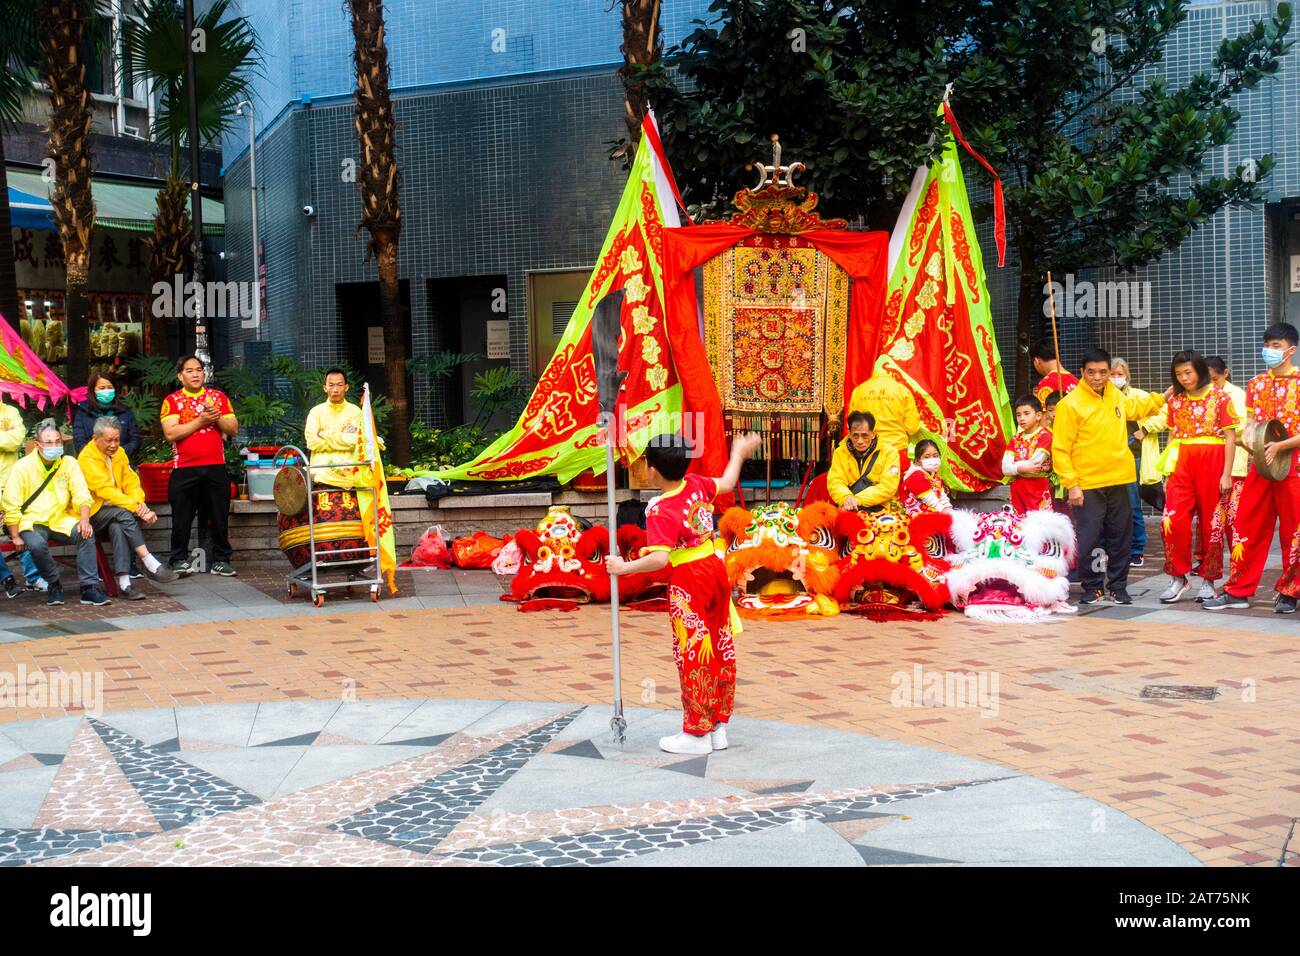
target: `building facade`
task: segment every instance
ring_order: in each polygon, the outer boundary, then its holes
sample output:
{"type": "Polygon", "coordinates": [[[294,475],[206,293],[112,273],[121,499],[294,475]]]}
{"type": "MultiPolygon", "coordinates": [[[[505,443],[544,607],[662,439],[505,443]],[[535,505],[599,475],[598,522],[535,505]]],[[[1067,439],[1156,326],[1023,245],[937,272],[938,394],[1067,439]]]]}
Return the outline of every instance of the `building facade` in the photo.
{"type": "MultiPolygon", "coordinates": [[[[487,355],[442,385],[415,376],[412,392],[421,418],[452,425],[470,413],[469,391],[475,371],[506,363],[532,379],[549,357],[603,240],[624,180],[622,168],[607,158],[611,142],[623,136],[619,10],[607,0],[389,0],[385,8],[397,123],[403,221],[399,264],[413,356],[442,350],[487,355]]],[[[243,0],[231,7],[254,21],[267,59],[256,100],[258,206],[266,311],[260,329],[229,329],[219,362],[286,353],[316,366],[344,359],[378,390],[384,387],[376,267],[366,259],[355,170],[350,23],[336,0],[290,0],[274,5],[243,0]]],[[[1131,360],[1138,385],[1154,388],[1165,380],[1169,355],[1186,346],[1226,355],[1241,380],[1257,370],[1258,335],[1265,322],[1284,316],[1300,321],[1300,247],[1300,54],[1292,52],[1280,75],[1234,104],[1243,113],[1236,138],[1212,160],[1230,172],[1244,158],[1271,152],[1277,160],[1264,207],[1223,212],[1175,251],[1135,273],[1078,275],[1073,281],[1138,283],[1141,297],[1123,310],[1058,302],[1063,357],[1069,365],[1094,341],[1131,360]]],[[[1221,37],[1235,35],[1275,6],[1265,0],[1195,5],[1170,43],[1158,72],[1174,83],[1208,68],[1221,37]]],[[[227,270],[231,279],[252,280],[248,136],[240,127],[224,142],[227,270]]],[[[997,271],[988,228],[983,230],[999,339],[1007,369],[1014,367],[1016,282],[1013,265],[997,271]]],[[[666,46],[678,42],[707,11],[709,0],[664,0],[662,15],[666,46]]]]}

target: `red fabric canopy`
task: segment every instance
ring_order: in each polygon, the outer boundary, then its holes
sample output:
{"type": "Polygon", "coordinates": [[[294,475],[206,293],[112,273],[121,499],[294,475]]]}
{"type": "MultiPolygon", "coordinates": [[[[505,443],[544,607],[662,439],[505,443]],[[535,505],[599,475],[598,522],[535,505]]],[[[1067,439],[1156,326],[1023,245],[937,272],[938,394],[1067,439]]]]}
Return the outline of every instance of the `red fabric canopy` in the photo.
{"type": "MultiPolygon", "coordinates": [[[[727,454],[721,403],[699,332],[693,269],[758,232],[748,228],[721,223],[665,229],[663,264],[668,329],[676,370],[683,386],[684,408],[702,415],[704,454],[692,462],[692,471],[718,476],[725,467],[727,454]]],[[[852,282],[844,382],[844,408],[848,407],[852,389],[870,377],[879,346],[878,339],[886,289],[889,233],[822,229],[797,234],[845,270],[852,282]]]]}

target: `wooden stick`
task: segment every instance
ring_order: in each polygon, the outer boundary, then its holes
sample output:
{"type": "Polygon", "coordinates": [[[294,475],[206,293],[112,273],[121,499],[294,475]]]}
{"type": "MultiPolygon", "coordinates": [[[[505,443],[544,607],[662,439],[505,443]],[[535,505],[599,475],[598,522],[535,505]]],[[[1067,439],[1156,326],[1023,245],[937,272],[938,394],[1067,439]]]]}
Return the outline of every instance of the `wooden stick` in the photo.
{"type": "Polygon", "coordinates": [[[1054,308],[1054,287],[1050,270],[1047,273],[1047,280],[1049,288],[1049,308],[1052,326],[1053,342],[1058,374],[1057,387],[1054,391],[1061,391],[1062,379],[1062,367],[1060,358],[1056,319],[1054,308]]]}

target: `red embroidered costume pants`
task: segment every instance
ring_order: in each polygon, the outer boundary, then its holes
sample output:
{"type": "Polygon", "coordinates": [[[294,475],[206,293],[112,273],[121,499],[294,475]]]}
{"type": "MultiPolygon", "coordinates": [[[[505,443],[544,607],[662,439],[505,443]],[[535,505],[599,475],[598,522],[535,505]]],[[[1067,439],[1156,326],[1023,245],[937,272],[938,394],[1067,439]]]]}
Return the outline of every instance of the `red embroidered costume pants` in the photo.
{"type": "Polygon", "coordinates": [[[1245,479],[1232,530],[1231,572],[1223,590],[1236,597],[1249,597],[1257,591],[1270,546],[1275,522],[1280,522],[1283,564],[1282,580],[1291,579],[1294,560],[1292,544],[1300,514],[1300,475],[1293,460],[1292,468],[1287,477],[1280,482],[1261,477],[1252,466],[1245,479]]]}
{"type": "Polygon", "coordinates": [[[715,554],[672,567],[669,582],[669,616],[674,637],[673,651],[680,681],[683,712],[683,731],[698,736],[711,732],[715,724],[728,722],[734,709],[736,668],[730,609],[731,590],[723,563],[715,554]]]}
{"type": "Polygon", "coordinates": [[[1163,518],[1165,561],[1164,572],[1172,576],[1186,576],[1191,573],[1193,562],[1192,517],[1197,516],[1199,523],[1195,552],[1196,573],[1205,581],[1214,581],[1223,575],[1223,548],[1224,508],[1220,499],[1219,482],[1223,470],[1225,447],[1221,445],[1187,445],[1179,448],[1176,467],[1166,481],[1166,500],[1163,518]]]}

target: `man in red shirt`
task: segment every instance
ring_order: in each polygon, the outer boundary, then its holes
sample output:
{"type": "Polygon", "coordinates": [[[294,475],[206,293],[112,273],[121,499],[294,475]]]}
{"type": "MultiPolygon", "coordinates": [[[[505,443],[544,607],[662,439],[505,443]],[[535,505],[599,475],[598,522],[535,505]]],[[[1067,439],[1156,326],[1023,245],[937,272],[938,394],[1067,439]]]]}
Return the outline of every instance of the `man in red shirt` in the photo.
{"type": "Polygon", "coordinates": [[[1053,343],[1044,339],[1035,343],[1030,351],[1034,369],[1041,377],[1033,393],[1041,403],[1045,403],[1047,396],[1053,392],[1059,392],[1062,397],[1070,393],[1078,384],[1078,378],[1062,369],[1057,361],[1053,343]]]}
{"type": "Polygon", "coordinates": [[[233,553],[228,536],[230,480],[226,472],[224,442],[238,432],[238,422],[228,397],[220,391],[206,387],[204,365],[196,355],[187,355],[178,362],[178,378],[182,388],[163,399],[160,412],[162,432],[175,448],[174,467],[169,480],[168,498],[172,511],[171,566],[180,576],[194,573],[189,561],[189,545],[191,528],[195,515],[210,522],[213,556],[212,573],[230,577],[236,573],[230,562],[233,553]]]}

